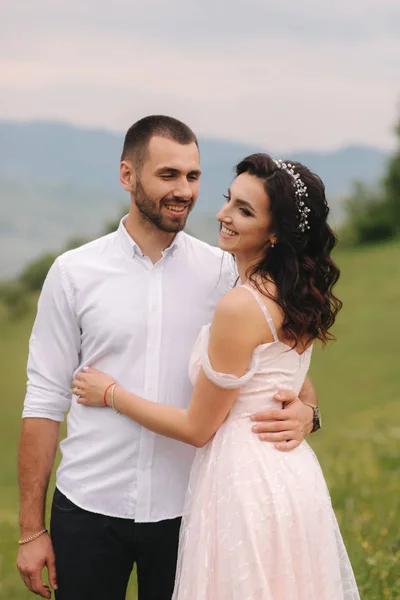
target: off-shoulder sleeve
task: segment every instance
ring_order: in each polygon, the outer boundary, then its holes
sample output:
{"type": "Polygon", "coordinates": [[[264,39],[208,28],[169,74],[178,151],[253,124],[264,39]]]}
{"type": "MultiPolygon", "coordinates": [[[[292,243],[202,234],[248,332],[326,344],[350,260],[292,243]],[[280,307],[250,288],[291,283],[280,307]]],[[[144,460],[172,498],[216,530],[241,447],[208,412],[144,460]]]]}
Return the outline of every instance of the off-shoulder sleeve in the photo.
{"type": "Polygon", "coordinates": [[[195,362],[202,367],[208,379],[213,383],[219,387],[227,389],[237,389],[243,386],[252,378],[258,367],[259,361],[259,356],[257,352],[254,352],[251,363],[249,368],[243,376],[239,377],[233,374],[220,373],[214,370],[211,365],[208,354],[209,334],[209,326],[205,326],[202,330],[195,348],[195,352],[198,356],[195,356],[195,362]]]}

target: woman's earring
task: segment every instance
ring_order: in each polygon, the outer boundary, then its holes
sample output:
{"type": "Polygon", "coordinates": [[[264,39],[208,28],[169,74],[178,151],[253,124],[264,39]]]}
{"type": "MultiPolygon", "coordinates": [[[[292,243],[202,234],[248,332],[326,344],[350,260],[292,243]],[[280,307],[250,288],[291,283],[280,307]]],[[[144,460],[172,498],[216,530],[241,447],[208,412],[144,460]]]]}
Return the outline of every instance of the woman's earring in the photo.
{"type": "Polygon", "coordinates": [[[271,247],[274,248],[275,246],[275,241],[272,241],[271,243],[271,247]]]}

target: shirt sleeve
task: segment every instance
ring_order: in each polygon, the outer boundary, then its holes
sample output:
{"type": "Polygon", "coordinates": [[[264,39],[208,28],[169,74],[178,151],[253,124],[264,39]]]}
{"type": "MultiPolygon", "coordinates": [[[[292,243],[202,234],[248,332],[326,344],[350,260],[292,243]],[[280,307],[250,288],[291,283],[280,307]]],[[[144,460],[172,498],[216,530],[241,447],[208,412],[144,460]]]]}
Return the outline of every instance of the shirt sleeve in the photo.
{"type": "Polygon", "coordinates": [[[38,304],[38,309],[29,344],[29,353],[27,369],[28,380],[23,412],[23,418],[30,417],[46,418],[57,421],[63,421],[64,415],[69,409],[72,395],[71,388],[72,377],[79,364],[80,348],[80,329],[72,305],[72,295],[67,276],[58,258],[50,269],[42,289],[38,304]]]}
{"type": "Polygon", "coordinates": [[[228,286],[228,291],[234,287],[239,279],[239,275],[237,270],[236,263],[234,257],[226,253],[225,254],[226,267],[228,286]]]}

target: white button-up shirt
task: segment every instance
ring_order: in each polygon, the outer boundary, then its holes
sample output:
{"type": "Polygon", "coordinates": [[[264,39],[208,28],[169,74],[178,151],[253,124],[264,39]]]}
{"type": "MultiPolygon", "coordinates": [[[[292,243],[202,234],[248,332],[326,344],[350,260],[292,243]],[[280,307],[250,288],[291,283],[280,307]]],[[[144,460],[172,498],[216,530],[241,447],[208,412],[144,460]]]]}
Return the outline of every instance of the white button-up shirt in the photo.
{"type": "Polygon", "coordinates": [[[139,522],[153,522],[182,515],[189,473],[195,450],[183,443],[156,435],[124,416],[102,407],[95,408],[79,405],[71,394],[71,382],[74,374],[87,364],[109,374],[125,388],[152,401],[185,408],[190,400],[192,388],[188,375],[188,364],[191,351],[201,327],[211,320],[216,303],[234,285],[236,274],[231,256],[180,231],[158,262],[153,265],[128,234],[122,220],[117,231],[60,256],[51,267],[41,294],[29,347],[28,382],[23,417],[38,417],[61,421],[67,412],[68,436],[61,444],[62,460],[57,473],[57,487],[74,503],[89,511],[111,516],[134,519],[139,522]]]}

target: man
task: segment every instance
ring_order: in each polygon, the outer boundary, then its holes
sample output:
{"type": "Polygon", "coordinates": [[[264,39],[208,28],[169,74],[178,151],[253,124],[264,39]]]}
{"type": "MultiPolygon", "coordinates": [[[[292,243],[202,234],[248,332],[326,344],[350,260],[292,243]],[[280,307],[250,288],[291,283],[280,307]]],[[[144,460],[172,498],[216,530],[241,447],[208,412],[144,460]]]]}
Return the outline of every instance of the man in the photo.
{"type": "MultiPolygon", "coordinates": [[[[18,566],[27,588],[48,599],[51,591],[42,581],[42,569],[47,566],[50,582],[59,600],[123,600],[131,570],[136,563],[140,600],[170,600],[173,589],[180,521],[194,449],[181,443],[155,435],[115,412],[92,409],[79,405],[69,391],[73,375],[86,364],[107,372],[126,388],[157,402],[187,407],[192,391],[187,372],[190,353],[201,326],[209,322],[217,301],[234,285],[236,277],[230,256],[182,232],[199,192],[200,166],[196,135],[184,124],[170,117],[154,116],[143,119],[132,126],[126,135],[120,166],[120,180],[131,199],[130,212],[115,232],[61,256],[54,262],[44,285],[31,338],[28,366],[28,382],[19,454],[20,509],[21,535],[18,566]],[[57,487],[53,498],[50,539],[44,527],[45,496],[59,438],[59,424],[68,410],[68,435],[61,445],[63,457],[57,475],[57,487]]],[[[313,427],[313,410],[287,391],[279,401],[293,401],[290,407],[258,416],[257,432],[263,439],[277,443],[281,449],[293,449],[313,427]]],[[[316,397],[309,381],[302,390],[302,399],[314,405],[316,397]]]]}

